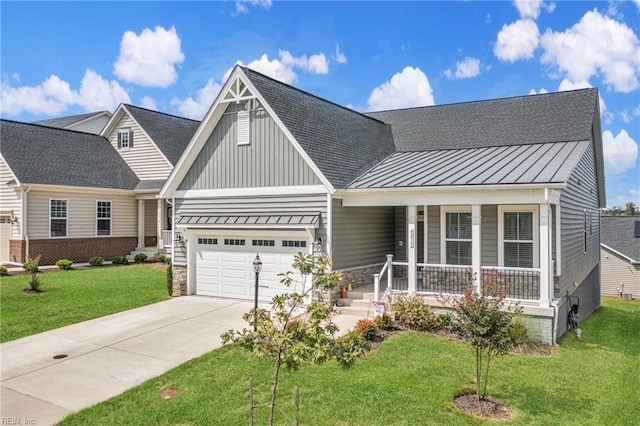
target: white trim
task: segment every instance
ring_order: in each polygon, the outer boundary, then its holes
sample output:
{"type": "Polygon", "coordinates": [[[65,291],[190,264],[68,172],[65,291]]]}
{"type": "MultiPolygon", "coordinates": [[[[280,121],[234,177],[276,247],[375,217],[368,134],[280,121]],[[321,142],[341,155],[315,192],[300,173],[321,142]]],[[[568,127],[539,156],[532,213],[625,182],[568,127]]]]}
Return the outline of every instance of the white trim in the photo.
{"type": "Polygon", "coordinates": [[[235,225],[237,224],[178,224],[174,227],[181,229],[254,229],[295,229],[313,230],[319,227],[317,224],[313,226],[297,224],[267,224],[263,223],[263,224],[235,225]]]}
{"type": "Polygon", "coordinates": [[[173,193],[174,198],[183,198],[188,199],[201,198],[205,198],[257,196],[288,195],[293,195],[328,194],[327,189],[322,185],[301,185],[297,186],[263,187],[237,188],[213,189],[187,190],[180,190],[173,193]]]}
{"type": "Polygon", "coordinates": [[[113,222],[112,220],[113,216],[113,204],[112,200],[96,200],[95,221],[95,237],[108,237],[112,236],[113,222]],[[98,220],[106,220],[106,218],[98,218],[98,203],[109,203],[109,235],[98,235],[98,220]]]}
{"type": "Polygon", "coordinates": [[[48,214],[49,220],[48,224],[49,238],[53,239],[68,238],[69,236],[68,230],[69,220],[69,203],[68,199],[58,198],[49,198],[48,209],[48,214]],[[51,219],[64,219],[61,217],[52,218],[51,213],[51,203],[53,200],[58,201],[65,201],[65,236],[51,236],[51,219]]]}
{"type": "Polygon", "coordinates": [[[475,286],[476,292],[480,293],[483,290],[480,288],[481,272],[481,205],[477,204],[471,205],[472,211],[471,219],[472,235],[471,250],[472,268],[475,275],[475,286]]]}
{"type": "Polygon", "coordinates": [[[551,210],[549,204],[539,204],[539,248],[540,262],[539,266],[540,270],[540,296],[539,305],[542,307],[549,307],[553,294],[553,271],[551,265],[551,231],[550,220],[551,210]]]}
{"type": "MultiPolygon", "coordinates": [[[[533,215],[532,219],[533,244],[533,268],[540,268],[540,234],[539,209],[537,205],[498,205],[498,266],[504,267],[504,213],[507,212],[532,213],[533,215]]],[[[528,241],[522,240],[523,243],[528,241]]],[[[519,240],[513,242],[520,242],[519,240]]]]}
{"type": "MultiPolygon", "coordinates": [[[[21,184],[19,180],[2,154],[0,152],[0,160],[6,165],[8,170],[12,177],[15,182],[14,187],[15,185],[16,189],[21,186],[21,184]]],[[[0,182],[0,184],[5,185],[9,182],[0,182]]]]}
{"type": "Polygon", "coordinates": [[[111,194],[134,195],[133,190],[127,189],[99,188],[101,187],[79,187],[59,185],[35,184],[21,184],[20,187],[16,187],[15,189],[21,188],[27,186],[33,190],[37,191],[60,192],[66,194],[72,193],[93,194],[97,192],[107,194],[111,194]]]}
{"type": "Polygon", "coordinates": [[[237,145],[241,146],[250,144],[250,115],[249,111],[244,110],[240,110],[236,112],[237,118],[237,145]]]}
{"type": "Polygon", "coordinates": [[[333,232],[332,228],[333,224],[333,198],[331,193],[327,193],[327,209],[326,232],[326,238],[327,240],[325,246],[326,253],[324,254],[328,257],[332,259],[333,236],[333,232]]]}
{"type": "Polygon", "coordinates": [[[428,263],[428,205],[423,205],[423,263],[426,264],[428,263]]]}
{"type": "Polygon", "coordinates": [[[68,125],[63,128],[66,129],[71,129],[71,128],[79,125],[99,117],[103,115],[107,115],[107,121],[112,117],[111,113],[107,111],[102,111],[102,112],[91,115],[91,116],[81,120],[68,125]]]}
{"type": "Polygon", "coordinates": [[[145,200],[141,199],[138,199],[138,207],[137,211],[138,215],[137,222],[138,229],[137,230],[137,248],[145,248],[145,200]]]}
{"type": "Polygon", "coordinates": [[[347,196],[352,194],[367,193],[405,193],[418,192],[426,190],[437,192],[462,191],[469,190],[476,187],[480,190],[503,190],[507,189],[514,190],[530,190],[553,189],[562,189],[566,187],[567,183],[530,183],[528,184],[503,184],[471,185],[446,185],[432,186],[410,187],[371,188],[350,188],[337,190],[337,196],[347,196]]]}
{"type": "Polygon", "coordinates": [[[555,215],[556,247],[555,260],[556,272],[555,270],[556,275],[561,276],[562,274],[561,266],[562,264],[562,238],[561,231],[561,207],[559,203],[555,205],[555,215]]]}
{"type": "MultiPolygon", "coordinates": [[[[446,241],[455,241],[470,242],[472,246],[472,260],[473,258],[473,229],[472,234],[469,239],[446,239],[446,213],[468,213],[472,214],[472,205],[458,205],[456,206],[440,206],[440,256],[442,264],[447,264],[446,253],[446,241]]],[[[473,265],[464,265],[468,267],[473,265]]]]}
{"type": "Polygon", "coordinates": [[[407,214],[407,229],[406,244],[408,267],[408,271],[407,275],[408,281],[408,293],[411,295],[415,294],[417,281],[417,205],[411,205],[406,208],[407,214]]]}
{"type": "Polygon", "coordinates": [[[635,260],[628,256],[606,245],[602,243],[601,244],[601,248],[602,248],[627,260],[630,264],[634,265],[636,264],[640,264],[640,260],[635,260]]]}

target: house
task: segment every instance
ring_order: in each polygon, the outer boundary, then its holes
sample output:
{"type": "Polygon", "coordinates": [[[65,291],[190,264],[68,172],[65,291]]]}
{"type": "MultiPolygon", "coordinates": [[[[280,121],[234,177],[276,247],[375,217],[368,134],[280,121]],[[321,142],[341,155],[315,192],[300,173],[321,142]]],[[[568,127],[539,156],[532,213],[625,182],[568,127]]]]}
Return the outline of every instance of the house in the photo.
{"type": "Polygon", "coordinates": [[[601,243],[602,289],[602,295],[614,295],[629,294],[633,297],[640,297],[640,217],[626,216],[601,216],[601,243]]]}
{"type": "Polygon", "coordinates": [[[35,121],[34,124],[39,124],[45,126],[58,128],[62,129],[73,130],[90,133],[99,134],[112,116],[111,112],[105,111],[88,113],[57,118],[35,121]]]}
{"type": "Polygon", "coordinates": [[[76,262],[83,262],[96,255],[110,261],[115,256],[141,252],[153,255],[171,246],[170,205],[156,197],[199,122],[127,105],[121,105],[97,134],[53,126],[56,122],[61,127],[75,126],[105,117],[104,113],[90,114],[82,120],[47,120],[46,125],[0,120],[0,169],[0,262],[22,263],[29,257],[41,256],[41,264],[52,264],[61,258],[68,258],[76,262]]]}
{"type": "Polygon", "coordinates": [[[244,67],[236,66],[167,179],[158,197],[171,200],[175,238],[173,250],[174,295],[191,294],[253,299],[252,262],[258,253],[263,262],[259,295],[264,300],[283,290],[276,275],[289,269],[295,252],[330,254],[334,269],[343,271],[345,281],[360,285],[372,283],[375,274],[385,271],[390,290],[420,294],[434,302],[436,293],[458,293],[457,278],[471,267],[482,292],[482,280],[497,270],[508,284],[508,299],[520,301],[542,340],[551,343],[565,332],[569,296],[579,296],[581,319],[600,306],[600,209],[605,203],[601,131],[597,89],[592,89],[363,114],[309,94],[244,67]]]}

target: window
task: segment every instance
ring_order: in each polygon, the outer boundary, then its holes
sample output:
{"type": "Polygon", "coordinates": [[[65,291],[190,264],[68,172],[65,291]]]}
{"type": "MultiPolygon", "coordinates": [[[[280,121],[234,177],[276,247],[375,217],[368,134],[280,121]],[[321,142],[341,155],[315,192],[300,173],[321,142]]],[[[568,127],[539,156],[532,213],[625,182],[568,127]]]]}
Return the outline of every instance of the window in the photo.
{"type": "Polygon", "coordinates": [[[282,243],[282,247],[290,247],[301,248],[305,248],[307,242],[304,240],[283,240],[282,243]]]}
{"type": "Polygon", "coordinates": [[[531,268],[538,267],[538,216],[536,206],[499,206],[499,225],[499,258],[500,266],[523,268],[531,268]]]}
{"type": "Polygon", "coordinates": [[[584,253],[586,253],[588,248],[588,240],[590,220],[590,212],[585,210],[584,212],[583,210],[583,223],[584,221],[583,230],[583,245],[584,253]]]}
{"type": "Polygon", "coordinates": [[[111,201],[98,201],[97,204],[96,215],[97,221],[96,228],[98,236],[107,236],[111,235],[111,201]]]}
{"type": "Polygon", "coordinates": [[[252,240],[252,245],[255,246],[274,247],[275,245],[275,240],[252,240]]]}
{"type": "Polygon", "coordinates": [[[249,130],[249,111],[238,111],[237,115],[238,119],[237,124],[237,141],[238,145],[246,145],[250,143],[249,130]]]}
{"type": "Polygon", "coordinates": [[[203,245],[217,245],[217,241],[218,242],[216,238],[198,238],[198,244],[203,245]]]}
{"type": "Polygon", "coordinates": [[[471,223],[471,212],[465,211],[445,212],[444,243],[444,261],[446,264],[459,265],[471,265],[472,257],[472,245],[471,238],[472,234],[471,223]]]}
{"type": "Polygon", "coordinates": [[[121,149],[128,149],[133,147],[133,130],[129,129],[121,131],[118,132],[118,148],[121,149]]]}
{"type": "Polygon", "coordinates": [[[228,245],[243,246],[245,245],[245,240],[243,239],[224,239],[224,245],[228,245]]]}
{"type": "Polygon", "coordinates": [[[67,237],[67,200],[55,199],[50,199],[50,237],[67,237]]]}

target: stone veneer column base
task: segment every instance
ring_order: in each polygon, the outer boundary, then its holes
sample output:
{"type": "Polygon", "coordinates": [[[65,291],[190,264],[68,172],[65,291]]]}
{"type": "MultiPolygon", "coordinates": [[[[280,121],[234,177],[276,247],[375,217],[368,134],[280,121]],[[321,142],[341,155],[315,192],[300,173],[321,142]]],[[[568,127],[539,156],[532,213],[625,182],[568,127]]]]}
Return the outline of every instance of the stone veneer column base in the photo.
{"type": "Polygon", "coordinates": [[[180,265],[173,265],[172,268],[173,279],[172,292],[172,297],[178,297],[187,294],[187,267],[180,265]]]}

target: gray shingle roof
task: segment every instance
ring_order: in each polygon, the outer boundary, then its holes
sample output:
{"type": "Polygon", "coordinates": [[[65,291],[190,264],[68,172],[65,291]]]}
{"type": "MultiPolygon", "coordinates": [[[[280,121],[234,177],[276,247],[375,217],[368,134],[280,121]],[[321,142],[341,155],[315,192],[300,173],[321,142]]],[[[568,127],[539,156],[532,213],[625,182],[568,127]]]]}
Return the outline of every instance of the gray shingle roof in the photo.
{"type": "Polygon", "coordinates": [[[535,183],[565,183],[590,142],[583,141],[480,148],[413,152],[399,152],[392,155],[352,183],[348,188],[387,188],[464,185],[526,184],[535,183]]]}
{"type": "Polygon", "coordinates": [[[137,191],[152,190],[160,190],[166,181],[166,179],[161,179],[163,180],[142,180],[136,185],[134,189],[137,191]]]}
{"type": "Polygon", "coordinates": [[[107,111],[97,111],[99,112],[94,112],[63,117],[56,118],[36,121],[32,123],[47,126],[49,127],[64,128],[89,118],[107,113],[107,114],[112,115],[107,111]]]}
{"type": "Polygon", "coordinates": [[[394,141],[398,151],[415,151],[449,149],[476,148],[496,146],[591,140],[592,125],[598,100],[597,88],[572,91],[452,104],[368,113],[368,115],[392,125],[394,141]]]}
{"type": "Polygon", "coordinates": [[[329,181],[337,188],[344,188],[357,177],[394,152],[394,148],[390,126],[361,114],[279,82],[247,68],[243,67],[244,72],[282,122],[329,181]]]}
{"type": "Polygon", "coordinates": [[[0,151],[11,169],[22,184],[40,184],[123,189],[133,189],[139,180],[134,173],[106,139],[98,135],[6,120],[0,120],[0,151]]]}
{"type": "Polygon", "coordinates": [[[601,243],[615,250],[636,261],[640,261],[640,238],[634,237],[634,227],[636,221],[640,221],[640,217],[636,216],[601,216],[601,243]]]}
{"type": "Polygon", "coordinates": [[[163,113],[129,105],[124,106],[145,131],[172,164],[175,165],[183,152],[200,123],[199,121],[189,119],[163,113]]]}

